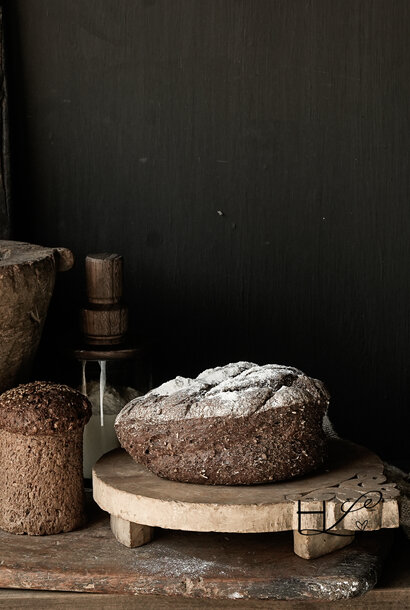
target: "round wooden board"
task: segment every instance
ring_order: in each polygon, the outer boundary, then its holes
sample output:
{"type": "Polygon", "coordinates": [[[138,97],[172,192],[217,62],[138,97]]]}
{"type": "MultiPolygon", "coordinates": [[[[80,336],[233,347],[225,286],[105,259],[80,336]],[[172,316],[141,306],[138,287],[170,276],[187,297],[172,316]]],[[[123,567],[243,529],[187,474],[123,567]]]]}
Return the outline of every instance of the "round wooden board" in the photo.
{"type": "Polygon", "coordinates": [[[216,486],[180,483],[160,478],[141,465],[134,462],[124,450],[118,449],[103,456],[93,468],[93,495],[98,505],[112,515],[134,523],[163,528],[195,531],[234,532],[251,533],[281,531],[294,529],[294,502],[286,496],[335,486],[353,477],[359,472],[383,472],[382,461],[373,453],[364,447],[342,440],[331,440],[329,446],[329,457],[325,467],[313,474],[288,481],[254,486],[216,486]]]}

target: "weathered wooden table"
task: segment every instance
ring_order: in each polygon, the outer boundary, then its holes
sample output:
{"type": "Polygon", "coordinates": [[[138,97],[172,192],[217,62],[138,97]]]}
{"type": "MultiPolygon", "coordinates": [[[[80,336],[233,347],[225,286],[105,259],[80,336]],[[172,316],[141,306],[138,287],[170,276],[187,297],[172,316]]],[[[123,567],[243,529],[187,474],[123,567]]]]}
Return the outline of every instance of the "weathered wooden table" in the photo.
{"type": "MultiPolygon", "coordinates": [[[[247,599],[229,599],[187,598],[180,595],[176,596],[136,594],[138,595],[58,592],[52,591],[37,591],[17,589],[0,589],[0,607],[11,610],[55,608],[71,610],[75,609],[122,610],[142,609],[147,610],[169,610],[234,609],[265,610],[291,608],[302,610],[317,608],[321,610],[356,608],[378,610],[410,608],[410,544],[402,535],[397,535],[381,578],[375,588],[359,597],[336,601],[322,601],[306,598],[291,601],[247,599]]],[[[112,570],[115,569],[113,557],[112,570]]],[[[106,525],[108,531],[108,519],[106,525]]]]}
{"type": "Polygon", "coordinates": [[[91,511],[88,527],[72,532],[51,536],[19,536],[0,531],[0,587],[96,593],[181,596],[191,598],[207,597],[230,600],[251,599],[255,601],[263,599],[307,599],[336,600],[363,594],[375,585],[380,574],[383,562],[390,548],[392,531],[361,533],[352,545],[309,562],[293,554],[291,533],[243,534],[230,534],[174,531],[157,529],[155,537],[150,544],[133,549],[123,546],[112,536],[107,515],[95,507],[91,511]]]}
{"type": "MultiPolygon", "coordinates": [[[[94,504],[90,497],[89,518],[86,528],[69,533],[42,537],[18,536],[0,531],[0,588],[86,593],[85,607],[138,607],[139,601],[147,608],[190,607],[231,607],[249,603],[251,608],[278,607],[272,604],[286,600],[294,605],[314,600],[323,602],[349,599],[350,606],[356,596],[368,595],[379,580],[385,559],[389,552],[395,530],[360,532],[350,545],[320,557],[307,561],[293,553],[292,531],[254,533],[179,531],[157,528],[150,543],[136,548],[129,548],[118,542],[111,532],[109,517],[94,504]]],[[[0,603],[10,607],[34,606],[32,600],[38,599],[40,606],[49,598],[58,605],[70,600],[77,607],[81,607],[83,597],[69,597],[75,593],[30,593],[3,591],[0,596],[0,603]]],[[[380,520],[384,509],[379,509],[374,517],[380,520]]]]}

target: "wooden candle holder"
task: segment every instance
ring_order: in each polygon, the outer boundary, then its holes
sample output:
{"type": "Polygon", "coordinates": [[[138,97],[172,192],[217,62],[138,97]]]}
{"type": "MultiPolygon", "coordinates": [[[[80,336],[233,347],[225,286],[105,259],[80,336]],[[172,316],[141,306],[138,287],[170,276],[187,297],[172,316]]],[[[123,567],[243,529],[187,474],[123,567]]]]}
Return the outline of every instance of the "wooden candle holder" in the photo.
{"type": "Polygon", "coordinates": [[[85,260],[86,282],[86,288],[88,303],[82,310],[81,317],[82,330],[89,345],[117,345],[123,342],[128,326],[128,309],[121,303],[123,288],[123,257],[117,254],[105,253],[87,255],[85,260]]]}

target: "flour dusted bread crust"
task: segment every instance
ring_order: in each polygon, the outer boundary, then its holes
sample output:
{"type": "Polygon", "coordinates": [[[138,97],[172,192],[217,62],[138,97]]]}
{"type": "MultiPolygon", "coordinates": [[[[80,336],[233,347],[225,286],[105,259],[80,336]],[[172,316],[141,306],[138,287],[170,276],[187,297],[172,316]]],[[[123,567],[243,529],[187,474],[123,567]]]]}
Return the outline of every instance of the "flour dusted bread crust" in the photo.
{"type": "Polygon", "coordinates": [[[115,427],[120,443],[133,458],[161,477],[189,483],[218,484],[254,484],[287,479],[312,471],[324,462],[326,446],[322,423],[329,401],[329,396],[322,382],[307,376],[293,367],[274,365],[259,366],[249,362],[239,362],[207,370],[194,379],[178,377],[154,389],[144,396],[132,400],[117,416],[115,427]]]}
{"type": "Polygon", "coordinates": [[[87,399],[80,393],[64,385],[42,382],[34,382],[11,389],[0,395],[0,528],[12,533],[38,535],[70,531],[84,525],[84,494],[82,472],[82,449],[83,429],[91,415],[91,407],[87,399]]]}

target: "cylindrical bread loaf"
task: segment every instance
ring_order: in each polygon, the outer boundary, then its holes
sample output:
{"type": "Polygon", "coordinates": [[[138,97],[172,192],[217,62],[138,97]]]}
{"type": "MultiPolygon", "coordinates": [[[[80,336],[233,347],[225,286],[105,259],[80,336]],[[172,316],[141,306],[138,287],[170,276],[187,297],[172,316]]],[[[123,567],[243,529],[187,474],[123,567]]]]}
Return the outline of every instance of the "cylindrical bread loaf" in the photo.
{"type": "Polygon", "coordinates": [[[12,533],[36,535],[51,534],[70,531],[83,525],[85,521],[84,504],[84,491],[82,473],[82,454],[83,430],[91,415],[91,405],[85,396],[65,385],[43,382],[32,382],[9,390],[0,396],[0,528],[12,533]]]}

